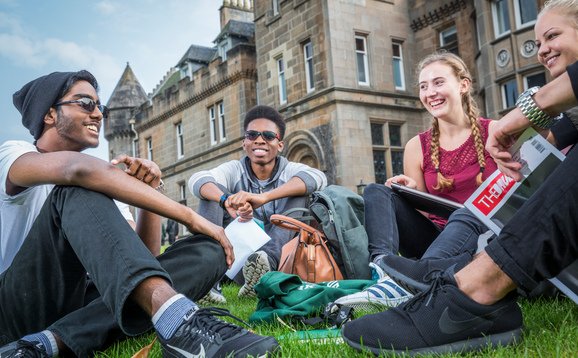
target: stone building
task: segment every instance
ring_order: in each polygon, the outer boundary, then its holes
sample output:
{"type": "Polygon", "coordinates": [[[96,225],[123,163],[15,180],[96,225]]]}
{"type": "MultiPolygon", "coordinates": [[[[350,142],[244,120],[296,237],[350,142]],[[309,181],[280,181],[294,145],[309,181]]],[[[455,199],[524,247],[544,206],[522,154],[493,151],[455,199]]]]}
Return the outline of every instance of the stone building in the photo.
{"type": "Polygon", "coordinates": [[[532,29],[542,0],[256,0],[224,0],[220,9],[221,31],[215,38],[215,47],[191,46],[176,65],[146,99],[128,65],[108,104],[112,109],[111,120],[104,126],[112,155],[135,144],[136,155],[153,159],[162,168],[169,196],[195,209],[198,204],[185,186],[191,174],[243,156],[241,145],[243,137],[242,119],[247,110],[258,103],[273,106],[285,115],[287,122],[284,155],[291,160],[306,163],[325,172],[330,184],[342,185],[354,190],[359,183],[382,182],[387,178],[403,171],[403,148],[408,140],[429,127],[431,118],[420,103],[414,66],[425,56],[439,49],[455,52],[463,58],[474,76],[473,85],[482,114],[487,118],[499,118],[513,107],[518,94],[530,86],[543,84],[550,78],[537,61],[532,29]]]}

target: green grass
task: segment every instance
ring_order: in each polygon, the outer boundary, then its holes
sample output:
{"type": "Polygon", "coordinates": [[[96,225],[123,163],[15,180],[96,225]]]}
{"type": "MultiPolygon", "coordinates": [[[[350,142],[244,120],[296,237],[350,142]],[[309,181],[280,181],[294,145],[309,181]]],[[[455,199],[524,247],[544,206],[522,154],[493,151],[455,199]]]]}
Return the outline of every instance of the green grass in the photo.
{"type": "MultiPolygon", "coordinates": [[[[533,300],[519,300],[524,316],[524,323],[526,327],[523,340],[516,346],[467,354],[465,357],[500,357],[504,358],[517,357],[576,357],[578,353],[578,306],[565,297],[555,299],[533,300]]],[[[302,343],[295,340],[286,340],[281,342],[282,352],[281,356],[286,357],[368,357],[368,354],[359,353],[345,344],[337,344],[330,342],[315,344],[302,343]]],[[[224,284],[223,291],[228,303],[222,307],[229,309],[234,315],[248,322],[250,316],[256,309],[257,299],[240,299],[236,296],[240,286],[233,284],[224,284]]],[[[131,357],[139,350],[153,341],[155,334],[150,334],[142,337],[129,339],[119,343],[97,356],[101,358],[108,357],[131,357]]],[[[290,329],[279,324],[273,325],[258,325],[253,327],[258,334],[278,336],[292,332],[290,329]]],[[[154,345],[149,358],[161,358],[160,346],[157,341],[154,345]]],[[[447,355],[444,357],[462,357],[459,355],[447,355]]]]}

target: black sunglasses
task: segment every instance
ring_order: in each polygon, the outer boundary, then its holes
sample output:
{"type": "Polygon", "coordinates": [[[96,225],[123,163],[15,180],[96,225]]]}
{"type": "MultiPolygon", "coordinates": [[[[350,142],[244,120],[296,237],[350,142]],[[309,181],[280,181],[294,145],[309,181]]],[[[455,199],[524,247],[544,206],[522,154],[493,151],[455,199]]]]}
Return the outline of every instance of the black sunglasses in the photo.
{"type": "Polygon", "coordinates": [[[60,102],[53,105],[56,106],[71,103],[80,103],[82,109],[92,114],[97,106],[103,115],[103,119],[107,119],[109,115],[109,111],[107,107],[104,105],[100,104],[96,104],[92,99],[85,97],[75,100],[60,102]]]}
{"type": "Polygon", "coordinates": [[[280,139],[277,133],[270,131],[261,131],[263,132],[252,130],[247,130],[245,133],[245,138],[249,140],[253,141],[257,139],[259,135],[261,135],[263,139],[269,142],[274,141],[272,140],[278,139],[280,142],[280,139]]]}

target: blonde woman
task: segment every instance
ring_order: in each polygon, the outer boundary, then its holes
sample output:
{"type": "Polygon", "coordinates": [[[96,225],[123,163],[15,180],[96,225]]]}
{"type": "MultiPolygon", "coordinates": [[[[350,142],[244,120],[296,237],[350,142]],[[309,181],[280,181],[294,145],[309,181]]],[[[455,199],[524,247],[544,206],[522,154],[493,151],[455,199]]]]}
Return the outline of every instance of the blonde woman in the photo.
{"type": "Polygon", "coordinates": [[[462,59],[450,52],[438,52],[427,57],[418,64],[420,100],[433,117],[432,126],[429,130],[411,139],[406,145],[404,157],[404,174],[392,177],[384,184],[369,184],[364,192],[366,229],[368,234],[370,254],[374,265],[380,265],[395,281],[380,282],[364,292],[342,298],[336,302],[359,308],[376,304],[391,306],[399,304],[427,287],[428,277],[423,276],[434,269],[443,270],[455,264],[460,268],[470,261],[477,248],[478,236],[489,230],[466,209],[456,210],[448,220],[430,215],[424,216],[391,189],[391,183],[398,183],[454,201],[463,203],[497,167],[485,147],[490,120],[479,118],[477,106],[471,95],[472,77],[462,59]],[[420,258],[416,262],[409,258],[420,258]]]}

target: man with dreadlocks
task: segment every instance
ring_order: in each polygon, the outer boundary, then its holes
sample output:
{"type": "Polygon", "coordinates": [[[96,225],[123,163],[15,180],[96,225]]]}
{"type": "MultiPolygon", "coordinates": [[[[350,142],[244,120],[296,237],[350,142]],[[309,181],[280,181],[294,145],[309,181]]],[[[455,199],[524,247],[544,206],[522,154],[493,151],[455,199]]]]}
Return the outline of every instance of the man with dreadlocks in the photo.
{"type": "Polygon", "coordinates": [[[425,58],[418,66],[420,100],[433,118],[432,128],[414,137],[407,143],[404,155],[404,175],[398,175],[388,179],[385,184],[369,184],[364,192],[366,229],[368,234],[371,265],[379,271],[383,270],[390,275],[379,280],[377,284],[362,292],[342,298],[335,302],[360,308],[377,304],[393,306],[410,299],[414,294],[428,287],[425,274],[435,269],[444,270],[453,265],[459,269],[469,262],[476,251],[479,236],[489,230],[466,209],[457,210],[447,219],[418,212],[391,188],[391,183],[397,183],[453,201],[463,203],[497,167],[485,148],[490,120],[478,118],[478,109],[471,95],[471,76],[464,62],[457,56],[448,52],[437,52],[425,58]],[[408,258],[420,258],[417,262],[408,258]]]}

